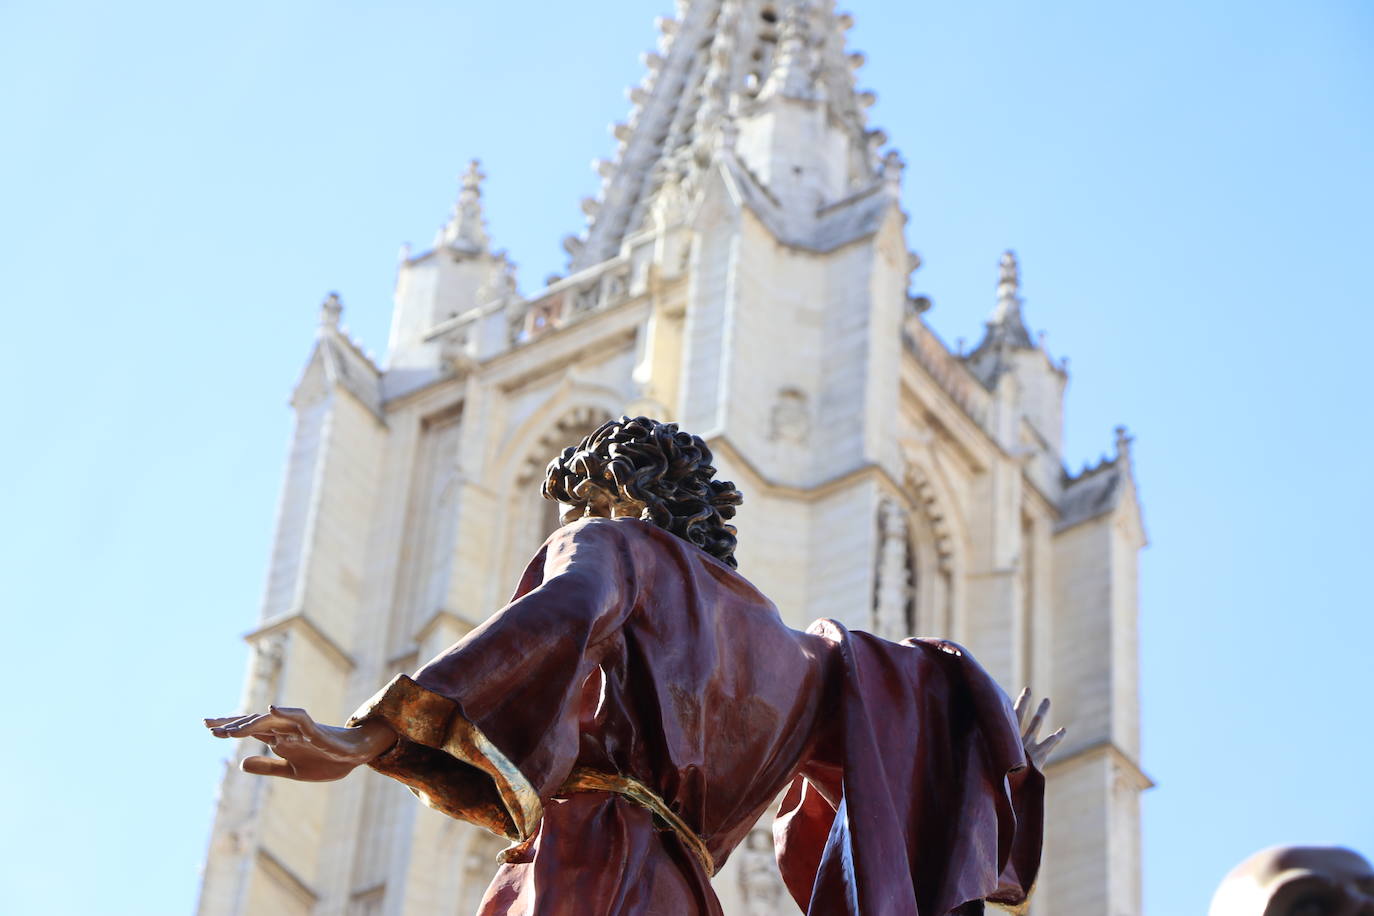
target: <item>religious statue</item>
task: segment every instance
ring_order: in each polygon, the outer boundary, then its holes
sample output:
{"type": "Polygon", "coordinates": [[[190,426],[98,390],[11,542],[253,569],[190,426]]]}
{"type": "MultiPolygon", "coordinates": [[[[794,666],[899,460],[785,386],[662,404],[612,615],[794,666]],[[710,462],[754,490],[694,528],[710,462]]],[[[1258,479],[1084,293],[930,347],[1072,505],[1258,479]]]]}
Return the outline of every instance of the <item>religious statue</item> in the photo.
{"type": "Polygon", "coordinates": [[[721,914],[710,878],[781,793],[773,839],[784,885],[803,911],[814,916],[920,916],[983,913],[984,900],[1014,907],[1024,903],[1039,866],[1044,783],[1039,768],[1064,731],[1038,740],[1048,699],[1032,715],[1028,691],[1014,705],[962,647],[939,639],[886,640],[822,619],[801,633],[786,626],[774,605],[736,571],[734,515],[742,496],[732,483],[714,479],[711,451],[701,439],[654,419],[625,417],[605,424],[549,464],[542,492],[562,505],[562,524],[527,566],[512,601],[413,676],[399,675],[339,727],[316,723],[303,709],[271,707],[263,714],[205,720],[215,736],[260,739],[276,753],[243,760],[248,773],[312,781],[338,780],[363,763],[408,785],[426,804],[510,839],[479,915],[721,914]]]}
{"type": "Polygon", "coordinates": [[[1374,867],[1358,853],[1341,847],[1284,846],[1265,849],[1246,859],[1228,874],[1216,892],[1208,912],[1210,916],[1371,916],[1374,912],[1374,867]]]}

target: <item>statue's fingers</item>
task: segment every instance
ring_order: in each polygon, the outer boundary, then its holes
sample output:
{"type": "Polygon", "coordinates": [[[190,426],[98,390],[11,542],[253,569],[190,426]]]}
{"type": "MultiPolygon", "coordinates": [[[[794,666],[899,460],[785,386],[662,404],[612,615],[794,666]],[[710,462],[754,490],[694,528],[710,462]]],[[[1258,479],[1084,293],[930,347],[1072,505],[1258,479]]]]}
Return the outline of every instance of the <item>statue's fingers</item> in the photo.
{"type": "Polygon", "coordinates": [[[296,778],[295,768],[289,761],[280,758],[261,756],[251,756],[243,759],[240,764],[242,771],[255,775],[274,776],[289,778],[296,778]]]}
{"type": "Polygon", "coordinates": [[[203,719],[204,725],[209,728],[223,727],[250,717],[246,715],[234,715],[232,716],[203,719]]]}
{"type": "Polygon", "coordinates": [[[215,726],[211,728],[212,733],[219,737],[243,737],[249,734],[252,727],[259,723],[265,716],[257,714],[242,717],[225,725],[215,726]]]}
{"type": "Polygon", "coordinates": [[[267,713],[249,717],[239,722],[212,731],[217,735],[234,738],[260,737],[266,735],[299,734],[299,728],[297,724],[272,713],[267,713]]]}
{"type": "Polygon", "coordinates": [[[1041,763],[1047,761],[1056,746],[1062,741],[1066,734],[1066,729],[1061,727],[1049,736],[1037,746],[1037,757],[1041,763]]]}
{"type": "Polygon", "coordinates": [[[1036,711],[1025,728],[1024,736],[1034,740],[1049,710],[1050,700],[1046,698],[1041,701],[1036,711]]]}
{"type": "Polygon", "coordinates": [[[227,717],[228,720],[223,723],[210,726],[212,733],[219,737],[233,737],[234,735],[229,734],[228,730],[250,722],[258,718],[258,714],[251,714],[235,717],[227,717]]]}
{"type": "Polygon", "coordinates": [[[1024,726],[1030,703],[1031,693],[1030,688],[1027,686],[1019,693],[1014,704],[1014,710],[1019,726],[1024,726]]]}
{"type": "Polygon", "coordinates": [[[298,723],[275,712],[269,712],[238,724],[226,727],[226,731],[233,737],[254,736],[258,734],[271,732],[279,736],[284,735],[300,735],[303,731],[298,723]]]}

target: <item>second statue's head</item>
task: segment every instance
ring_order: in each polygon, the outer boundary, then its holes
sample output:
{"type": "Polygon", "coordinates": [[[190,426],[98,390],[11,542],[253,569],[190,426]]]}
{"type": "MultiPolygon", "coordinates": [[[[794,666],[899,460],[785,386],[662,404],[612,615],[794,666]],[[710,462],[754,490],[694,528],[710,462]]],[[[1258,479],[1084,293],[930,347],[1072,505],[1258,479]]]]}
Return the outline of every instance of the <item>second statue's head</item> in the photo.
{"type": "Polygon", "coordinates": [[[664,423],[645,417],[623,417],[605,423],[576,445],[568,447],[548,465],[542,491],[545,497],[561,503],[564,524],[586,516],[635,517],[659,526],[735,567],[736,529],[728,523],[743,498],[732,482],[716,480],[711,450],[700,437],[680,431],[675,423],[664,423]]]}

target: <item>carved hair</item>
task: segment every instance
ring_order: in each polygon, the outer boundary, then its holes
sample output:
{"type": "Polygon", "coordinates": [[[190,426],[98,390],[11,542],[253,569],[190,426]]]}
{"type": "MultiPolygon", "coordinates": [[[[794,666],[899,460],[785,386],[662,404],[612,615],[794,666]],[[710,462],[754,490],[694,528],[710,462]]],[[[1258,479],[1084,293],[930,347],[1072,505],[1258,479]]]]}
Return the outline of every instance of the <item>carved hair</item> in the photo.
{"type": "Polygon", "coordinates": [[[640,509],[640,517],[699,547],[733,567],[738,566],[735,559],[736,529],[725,522],[733,517],[743,497],[731,482],[714,480],[713,453],[701,438],[679,430],[675,423],[663,423],[643,416],[609,421],[549,463],[542,489],[543,496],[585,511],[602,499],[623,508],[640,509]]]}

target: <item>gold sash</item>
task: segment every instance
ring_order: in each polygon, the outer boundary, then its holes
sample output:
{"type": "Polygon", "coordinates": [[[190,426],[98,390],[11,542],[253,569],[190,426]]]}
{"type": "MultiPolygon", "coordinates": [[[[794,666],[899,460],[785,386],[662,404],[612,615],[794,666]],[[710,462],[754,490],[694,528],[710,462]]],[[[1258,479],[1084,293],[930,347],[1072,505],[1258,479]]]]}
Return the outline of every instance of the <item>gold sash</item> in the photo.
{"type": "Polygon", "coordinates": [[[577,768],[570,775],[557,794],[566,794],[582,791],[601,791],[620,795],[648,810],[661,822],[675,833],[687,848],[701,863],[708,877],[715,875],[715,863],[703,840],[650,789],[638,781],[628,777],[608,774],[585,768],[577,768]]]}

